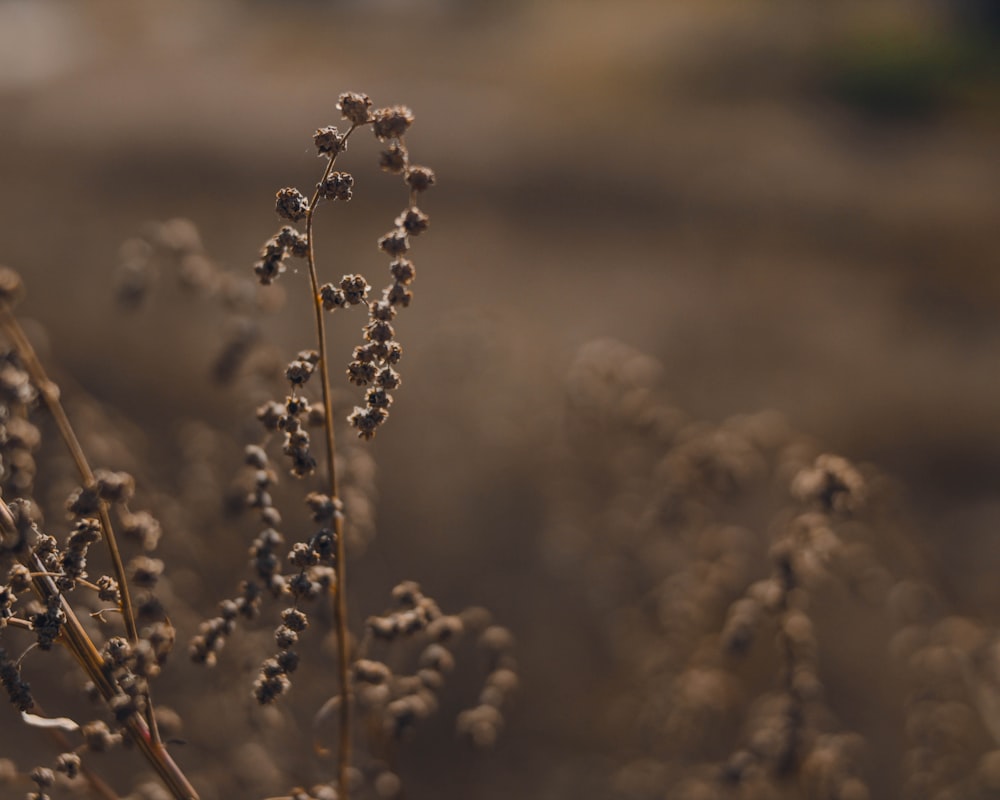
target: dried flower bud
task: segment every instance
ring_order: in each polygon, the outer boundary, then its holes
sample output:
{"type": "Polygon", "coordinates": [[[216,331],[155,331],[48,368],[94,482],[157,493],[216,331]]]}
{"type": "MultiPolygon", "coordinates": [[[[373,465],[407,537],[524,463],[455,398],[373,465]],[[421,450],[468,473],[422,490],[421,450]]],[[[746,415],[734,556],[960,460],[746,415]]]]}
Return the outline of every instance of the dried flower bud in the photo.
{"type": "Polygon", "coordinates": [[[350,382],[355,385],[360,386],[365,386],[374,380],[378,372],[377,366],[367,361],[356,360],[349,363],[347,370],[347,374],[350,382]]]}
{"type": "Polygon", "coordinates": [[[388,413],[384,409],[369,407],[363,408],[355,407],[353,412],[347,418],[349,423],[357,429],[359,438],[369,440],[374,437],[376,430],[388,417],[388,413]]]}
{"type": "Polygon", "coordinates": [[[339,133],[338,129],[334,126],[326,126],[317,130],[314,135],[314,142],[320,155],[336,155],[346,149],[345,135],[339,133]]]}
{"type": "Polygon", "coordinates": [[[372,115],[374,136],[382,141],[403,136],[413,121],[413,115],[411,110],[404,106],[395,106],[376,110],[372,115]]]}
{"type": "Polygon", "coordinates": [[[405,254],[409,249],[409,244],[407,235],[405,230],[400,229],[396,229],[383,236],[378,240],[378,245],[380,249],[391,257],[396,258],[405,254]]]}
{"type": "Polygon", "coordinates": [[[279,216],[294,222],[305,218],[308,212],[308,202],[304,195],[295,188],[288,187],[278,190],[276,196],[276,211],[279,216]]]}
{"type": "Polygon", "coordinates": [[[363,276],[359,275],[344,275],[341,281],[340,286],[345,296],[346,301],[353,306],[365,301],[370,288],[363,276]]]}
{"type": "Polygon", "coordinates": [[[305,384],[311,376],[315,368],[314,364],[304,360],[296,359],[289,364],[286,368],[285,373],[286,378],[292,386],[301,386],[305,384]]]}
{"type": "Polygon", "coordinates": [[[407,169],[405,175],[405,180],[412,190],[416,192],[421,192],[425,191],[436,182],[436,177],[434,172],[429,168],[421,166],[412,166],[407,169]]]}
{"type": "Polygon", "coordinates": [[[404,284],[396,283],[390,288],[386,294],[386,299],[391,305],[395,306],[408,307],[412,301],[413,293],[404,284]]]}
{"type": "Polygon", "coordinates": [[[345,118],[349,120],[353,125],[363,125],[369,120],[369,110],[372,106],[372,102],[366,94],[352,92],[348,92],[340,95],[337,107],[345,118]]]}
{"type": "Polygon", "coordinates": [[[409,208],[395,220],[397,226],[412,235],[418,235],[427,230],[429,222],[429,216],[415,206],[409,208]]]}
{"type": "Polygon", "coordinates": [[[390,273],[395,280],[401,284],[408,284],[412,282],[415,276],[415,268],[412,262],[405,258],[401,258],[390,263],[390,273]]]}
{"type": "Polygon", "coordinates": [[[401,173],[405,170],[407,163],[407,151],[400,143],[394,142],[388,146],[385,150],[380,153],[379,165],[384,171],[395,174],[401,173]]]}
{"type": "Polygon", "coordinates": [[[323,182],[317,185],[321,197],[327,199],[349,201],[352,197],[352,191],[354,184],[354,180],[353,176],[345,172],[332,172],[323,182]]]}
{"type": "Polygon", "coordinates": [[[381,320],[376,319],[370,321],[365,327],[365,338],[370,341],[374,342],[385,343],[393,339],[395,332],[391,324],[381,320]]]}
{"type": "Polygon", "coordinates": [[[339,308],[345,308],[348,304],[347,299],[345,294],[342,290],[335,287],[330,283],[326,283],[320,289],[320,297],[325,309],[329,311],[339,308]]]}
{"type": "Polygon", "coordinates": [[[79,775],[81,766],[81,758],[77,753],[71,752],[66,752],[59,755],[57,760],[56,769],[60,772],[66,775],[68,779],[73,779],[79,775]]]}
{"type": "Polygon", "coordinates": [[[397,388],[401,385],[401,378],[398,372],[390,367],[385,367],[379,371],[375,379],[376,384],[381,387],[388,390],[393,390],[397,388]]]}

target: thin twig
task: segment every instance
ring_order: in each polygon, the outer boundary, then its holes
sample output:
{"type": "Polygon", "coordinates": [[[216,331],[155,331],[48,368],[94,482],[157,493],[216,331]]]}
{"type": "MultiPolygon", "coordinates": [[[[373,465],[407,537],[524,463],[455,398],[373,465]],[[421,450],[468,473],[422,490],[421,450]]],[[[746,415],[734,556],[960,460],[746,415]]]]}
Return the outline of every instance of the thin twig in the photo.
{"type": "MultiPolygon", "coordinates": [[[[27,552],[18,558],[32,573],[32,584],[35,592],[44,603],[56,598],[66,619],[60,630],[60,636],[90,680],[108,703],[120,692],[103,670],[103,661],[97,647],[81,624],[69,602],[46,573],[40,559],[32,553],[27,552]]],[[[160,741],[154,738],[146,721],[137,713],[133,713],[125,722],[133,740],[176,800],[198,800],[197,793],[160,741]]],[[[0,530],[14,542],[19,536],[13,516],[5,501],[0,498],[0,530]]]]}
{"type": "MultiPolygon", "coordinates": [[[[321,179],[309,203],[305,224],[308,247],[307,257],[314,307],[324,410],[324,426],[326,437],[326,455],[330,496],[337,510],[334,515],[337,572],[334,592],[340,697],[339,727],[338,796],[341,800],[349,800],[348,774],[351,758],[351,724],[349,694],[349,671],[350,657],[348,641],[347,599],[346,588],[346,550],[344,540],[344,517],[339,508],[339,491],[336,468],[333,410],[325,329],[325,311],[320,293],[320,285],[315,262],[313,235],[313,216],[320,197],[320,188],[326,181],[333,169],[338,153],[334,153],[329,159],[321,179]]],[[[344,134],[344,146],[352,133],[359,126],[354,125],[344,134]]]]}

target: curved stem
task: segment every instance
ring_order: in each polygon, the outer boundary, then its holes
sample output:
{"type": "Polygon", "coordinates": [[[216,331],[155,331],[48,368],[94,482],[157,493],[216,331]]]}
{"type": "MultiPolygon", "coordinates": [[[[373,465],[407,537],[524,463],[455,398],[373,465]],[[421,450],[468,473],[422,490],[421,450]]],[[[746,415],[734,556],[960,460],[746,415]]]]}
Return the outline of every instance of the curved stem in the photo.
{"type": "MultiPolygon", "coordinates": [[[[4,303],[0,308],[0,326],[13,344],[22,363],[54,420],[61,436],[75,464],[84,488],[91,488],[95,482],[94,474],[61,402],[57,385],[49,379],[34,349],[16,318],[4,303]]],[[[99,499],[98,514],[114,572],[121,595],[121,608],[128,636],[132,643],[137,643],[139,638],[125,569],[106,503],[99,499]]]]}
{"type": "MultiPolygon", "coordinates": [[[[65,445],[73,460],[85,489],[91,489],[97,481],[83,449],[61,402],[59,388],[49,377],[19,322],[5,303],[0,305],[0,326],[15,348],[22,363],[54,420],[65,445]]],[[[132,603],[130,590],[124,564],[110,517],[108,503],[98,497],[97,508],[100,523],[121,597],[120,608],[129,640],[135,645],[139,643],[139,634],[132,603]]],[[[147,709],[146,721],[155,745],[162,746],[156,721],[151,691],[146,690],[147,709]]]]}
{"type": "MultiPolygon", "coordinates": [[[[339,708],[338,799],[349,800],[348,774],[351,758],[351,721],[349,695],[349,671],[350,659],[348,635],[346,580],[346,550],[344,540],[344,518],[339,509],[339,491],[336,468],[336,456],[332,398],[325,330],[325,311],[320,293],[320,285],[315,262],[313,235],[313,219],[316,206],[320,198],[320,187],[332,173],[337,154],[330,157],[320,182],[310,200],[305,225],[308,245],[307,260],[312,292],[324,410],[324,427],[326,439],[326,459],[329,482],[329,494],[335,505],[334,526],[336,549],[336,578],[334,597],[338,658],[339,708]]],[[[344,145],[358,126],[354,124],[344,135],[344,145]]]]}
{"type": "MultiPolygon", "coordinates": [[[[100,652],[80,622],[69,602],[46,573],[38,557],[31,552],[20,554],[19,559],[32,573],[32,585],[39,598],[46,602],[56,598],[65,617],[60,635],[78,663],[107,702],[120,692],[104,671],[100,652]]],[[[133,713],[125,722],[134,742],[176,800],[198,800],[198,794],[159,740],[154,737],[145,719],[137,713],[133,713]]],[[[16,542],[18,534],[13,516],[5,501],[0,498],[0,532],[16,542]]]]}

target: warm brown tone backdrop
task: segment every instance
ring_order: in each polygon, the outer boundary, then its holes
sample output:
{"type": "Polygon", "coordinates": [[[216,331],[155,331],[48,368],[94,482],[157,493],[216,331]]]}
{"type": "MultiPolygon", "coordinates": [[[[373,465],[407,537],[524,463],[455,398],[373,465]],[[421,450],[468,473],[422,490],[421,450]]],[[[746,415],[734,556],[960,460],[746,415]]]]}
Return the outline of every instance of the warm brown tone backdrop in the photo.
{"type": "MultiPolygon", "coordinates": [[[[357,608],[375,612],[395,580],[415,576],[444,601],[488,605],[520,638],[523,686],[496,754],[468,758],[442,721],[415,742],[402,769],[412,797],[605,797],[617,755],[603,732],[603,696],[613,691],[615,665],[587,612],[586,583],[547,547],[547,486],[569,364],[581,344],[613,336],[663,362],[663,383],[674,403],[698,420],[773,408],[826,449],[876,464],[903,485],[908,526],[947,576],[946,593],[955,610],[988,623],[997,621],[1000,506],[1000,270],[995,251],[1000,204],[998,22],[988,2],[943,3],[697,2],[245,2],[130,4],[84,0],[73,3],[0,1],[0,214],[4,262],[22,271],[30,291],[24,312],[47,330],[50,359],[74,382],[138,426],[152,476],[168,493],[185,466],[174,442],[185,420],[202,417],[236,436],[234,397],[204,381],[211,308],[162,303],[136,319],[118,314],[109,297],[119,244],[148,220],[185,216],[198,223],[209,252],[227,267],[249,266],[274,228],[273,192],[286,184],[310,187],[318,168],[309,137],[317,126],[336,122],[335,97],[346,88],[368,92],[378,104],[407,103],[417,114],[409,146],[439,177],[426,202],[433,229],[417,243],[416,303],[400,320],[405,385],[375,446],[381,496],[378,537],[353,574],[357,608]]],[[[357,199],[343,216],[319,214],[319,258],[332,279],[354,269],[382,277],[376,245],[400,200],[371,170],[375,148],[352,144],[348,166],[358,173],[357,199]]],[[[270,319],[269,332],[289,354],[306,345],[303,314],[270,319]]],[[[20,738],[3,710],[0,755],[20,738]]],[[[242,557],[239,546],[227,552],[237,573],[242,557]]],[[[226,540],[253,536],[245,524],[226,540]]]]}

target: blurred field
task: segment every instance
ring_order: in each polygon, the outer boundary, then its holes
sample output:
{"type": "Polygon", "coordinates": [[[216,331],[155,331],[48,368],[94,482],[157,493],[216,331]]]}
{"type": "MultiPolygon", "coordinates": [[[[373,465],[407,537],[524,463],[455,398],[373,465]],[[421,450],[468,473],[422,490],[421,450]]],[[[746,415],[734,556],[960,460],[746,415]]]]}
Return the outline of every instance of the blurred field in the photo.
{"type": "MultiPolygon", "coordinates": [[[[589,579],[550,546],[552,479],[558,473],[566,374],[580,346],[610,336],[658,360],[670,401],[696,421],[771,408],[827,450],[876,465],[899,485],[901,525],[936,572],[948,608],[991,626],[997,624],[1000,508],[1000,268],[995,251],[1000,202],[1000,27],[989,3],[642,2],[246,2],[130,4],[84,0],[74,3],[0,1],[0,205],[5,263],[23,272],[30,291],[24,311],[46,331],[48,356],[63,375],[136,426],[134,452],[166,495],[183,482],[186,456],[176,444],[185,421],[201,418],[237,441],[249,424],[232,418],[242,398],[207,381],[214,311],[170,296],[136,317],[115,310],[110,290],[119,244],[149,221],[185,215],[199,225],[209,253],[226,267],[249,269],[260,245],[276,228],[271,198],[280,185],[310,186],[318,171],[309,136],[316,127],[337,122],[336,96],[345,89],[365,91],[379,104],[406,103],[417,115],[409,146],[439,177],[425,204],[433,227],[415,246],[416,301],[399,322],[405,384],[374,450],[379,472],[378,535],[351,578],[358,620],[378,609],[396,580],[414,577],[444,603],[487,605],[519,638],[522,686],[495,754],[468,756],[442,718],[403,751],[407,797],[606,798],[622,754],[607,714],[624,671],[591,606],[589,579]]],[[[384,265],[374,241],[389,228],[402,198],[374,169],[377,148],[359,140],[346,155],[360,182],[352,206],[319,217],[320,260],[332,278],[355,269],[381,280],[384,265]]],[[[268,318],[268,333],[289,355],[307,344],[308,320],[294,312],[268,318]]],[[[190,531],[226,542],[235,577],[253,528],[246,522],[230,531],[190,531]]],[[[7,709],[0,718],[0,754],[16,747],[19,734],[7,709]]],[[[303,285],[285,280],[291,306],[303,285]]],[[[344,327],[344,351],[357,335],[350,321],[344,327]]],[[[208,607],[223,595],[200,588],[208,607]]],[[[871,771],[897,773],[894,762],[871,771]]]]}

